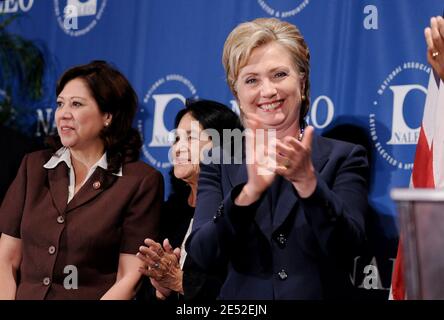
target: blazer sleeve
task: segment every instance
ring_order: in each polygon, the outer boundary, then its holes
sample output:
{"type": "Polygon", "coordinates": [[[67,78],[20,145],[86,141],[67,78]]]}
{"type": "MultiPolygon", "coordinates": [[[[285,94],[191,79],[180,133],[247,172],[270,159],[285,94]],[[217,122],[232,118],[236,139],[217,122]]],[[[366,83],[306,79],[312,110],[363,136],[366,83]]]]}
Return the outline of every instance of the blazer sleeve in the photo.
{"type": "Polygon", "coordinates": [[[331,257],[341,255],[353,255],[359,252],[365,242],[365,215],[368,209],[368,201],[367,197],[368,189],[368,164],[365,150],[361,146],[353,145],[353,147],[346,150],[346,155],[344,160],[339,161],[335,164],[337,168],[334,173],[333,179],[327,183],[321,174],[317,173],[317,185],[313,194],[309,197],[300,201],[302,205],[306,219],[310,225],[324,254],[331,257]]]}
{"type": "Polygon", "coordinates": [[[25,155],[22,161],[16,177],[7,192],[0,209],[0,232],[16,238],[21,238],[21,231],[20,233],[23,210],[25,205],[27,185],[27,169],[28,155],[25,155]]]}
{"type": "Polygon", "coordinates": [[[199,178],[197,200],[197,205],[194,218],[193,230],[188,239],[186,246],[188,254],[192,257],[195,263],[208,273],[218,269],[221,265],[225,265],[233,252],[232,247],[236,241],[236,237],[243,229],[248,227],[254,219],[257,207],[261,200],[259,200],[249,206],[239,206],[235,205],[234,201],[242,189],[245,184],[240,184],[234,187],[224,195],[221,175],[222,165],[218,164],[213,164],[203,165],[202,163],[199,178]]]}
{"type": "Polygon", "coordinates": [[[152,173],[144,177],[140,184],[138,189],[130,202],[128,209],[123,222],[122,233],[122,237],[120,251],[122,253],[135,254],[138,252],[138,248],[142,245],[145,238],[151,238],[156,239],[158,231],[161,205],[163,200],[163,177],[159,172],[153,170],[152,173]]]}
{"type": "Polygon", "coordinates": [[[205,272],[194,262],[192,258],[188,255],[185,261],[183,269],[183,281],[184,301],[189,301],[200,302],[204,301],[208,302],[217,300],[220,289],[223,284],[225,277],[225,273],[222,268],[219,273],[211,273],[205,272]]]}

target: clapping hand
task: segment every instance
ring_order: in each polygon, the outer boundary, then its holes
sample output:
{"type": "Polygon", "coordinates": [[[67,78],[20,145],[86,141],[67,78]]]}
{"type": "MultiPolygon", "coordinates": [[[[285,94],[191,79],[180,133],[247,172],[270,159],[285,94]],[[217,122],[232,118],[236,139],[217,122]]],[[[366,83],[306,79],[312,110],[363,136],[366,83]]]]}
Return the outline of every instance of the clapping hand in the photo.
{"type": "Polygon", "coordinates": [[[164,299],[174,291],[181,293],[183,293],[182,280],[182,271],[179,266],[180,252],[180,248],[173,249],[168,239],[164,239],[163,246],[151,239],[145,239],[145,246],[141,246],[137,255],[140,260],[144,262],[144,267],[139,269],[139,272],[149,277],[152,284],[156,289],[156,296],[160,299],[164,299]]]}
{"type": "Polygon", "coordinates": [[[304,131],[303,136],[301,133],[301,140],[291,136],[287,136],[282,139],[277,141],[276,146],[276,165],[275,173],[282,176],[293,184],[299,195],[303,198],[310,196],[315,190],[317,182],[315,171],[311,158],[312,143],[314,132],[314,128],[311,126],[307,126],[304,131]]]}
{"type": "Polygon", "coordinates": [[[427,45],[427,57],[429,62],[433,68],[438,74],[440,78],[444,81],[444,19],[439,16],[431,18],[430,27],[425,28],[424,32],[427,45]]]}

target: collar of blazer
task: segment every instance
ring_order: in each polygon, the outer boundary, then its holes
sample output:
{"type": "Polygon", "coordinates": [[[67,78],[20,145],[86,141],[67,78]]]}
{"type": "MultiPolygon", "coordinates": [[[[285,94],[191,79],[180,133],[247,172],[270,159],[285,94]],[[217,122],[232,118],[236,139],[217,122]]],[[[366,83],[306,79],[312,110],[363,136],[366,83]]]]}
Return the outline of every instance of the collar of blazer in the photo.
{"type": "Polygon", "coordinates": [[[92,200],[105,190],[109,188],[116,180],[117,176],[107,172],[104,168],[98,167],[69,203],[67,203],[68,197],[69,173],[69,167],[63,162],[53,169],[47,170],[50,192],[56,207],[60,214],[62,215],[92,200]]]}

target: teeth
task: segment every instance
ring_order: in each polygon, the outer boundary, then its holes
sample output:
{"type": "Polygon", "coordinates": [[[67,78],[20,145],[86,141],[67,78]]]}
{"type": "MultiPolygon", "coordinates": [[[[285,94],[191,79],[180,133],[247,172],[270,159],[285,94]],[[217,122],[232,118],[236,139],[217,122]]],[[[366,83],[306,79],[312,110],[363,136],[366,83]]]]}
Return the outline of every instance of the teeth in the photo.
{"type": "Polygon", "coordinates": [[[266,111],[273,110],[280,106],[281,105],[281,101],[277,101],[279,102],[275,102],[270,104],[264,104],[260,106],[261,109],[266,111]]]}

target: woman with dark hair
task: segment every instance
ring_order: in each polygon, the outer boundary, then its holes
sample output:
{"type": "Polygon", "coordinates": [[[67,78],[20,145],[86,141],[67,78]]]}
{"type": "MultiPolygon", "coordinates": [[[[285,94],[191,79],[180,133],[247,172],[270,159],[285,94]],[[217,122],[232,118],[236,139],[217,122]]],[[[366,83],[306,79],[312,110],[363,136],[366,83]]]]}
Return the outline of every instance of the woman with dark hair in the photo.
{"type": "Polygon", "coordinates": [[[222,139],[225,129],[231,131],[237,129],[238,134],[242,135],[242,127],[239,117],[225,105],[209,100],[198,100],[193,102],[187,101],[186,107],[177,114],[175,120],[175,138],[172,150],[174,167],[171,173],[171,183],[173,191],[164,205],[161,218],[161,239],[165,239],[162,245],[150,239],[145,240],[146,246],[141,247],[138,256],[147,266],[139,270],[149,277],[159,299],[164,299],[173,292],[179,293],[185,300],[204,301],[215,300],[224,279],[224,269],[218,270],[212,274],[205,274],[186,253],[184,245],[191,229],[196,203],[200,160],[203,153],[214,147],[218,146],[222,139]]]}
{"type": "Polygon", "coordinates": [[[131,127],[137,107],[137,96],[127,79],[115,68],[103,61],[95,61],[88,64],[74,67],[65,72],[57,84],[57,109],[54,115],[58,134],[49,140],[53,150],[38,151],[27,155],[23,160],[17,176],[7,193],[0,211],[0,278],[0,298],[13,299],[131,299],[135,294],[140,278],[137,268],[141,265],[135,254],[146,236],[155,237],[163,194],[163,182],[161,174],[146,164],[138,160],[141,146],[141,139],[137,131],[131,127]]]}

